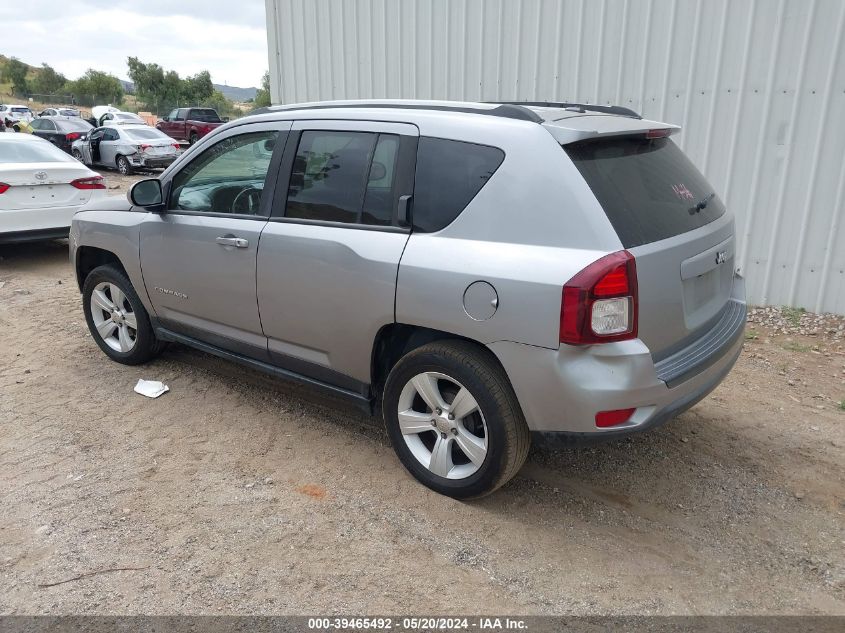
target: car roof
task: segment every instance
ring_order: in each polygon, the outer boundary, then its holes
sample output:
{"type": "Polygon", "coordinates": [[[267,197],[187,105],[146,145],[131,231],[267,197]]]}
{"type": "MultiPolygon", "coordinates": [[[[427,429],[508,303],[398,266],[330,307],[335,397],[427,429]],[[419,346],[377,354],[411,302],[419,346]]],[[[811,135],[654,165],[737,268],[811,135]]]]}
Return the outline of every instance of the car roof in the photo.
{"type": "Polygon", "coordinates": [[[388,99],[384,100],[358,100],[315,102],[273,106],[256,110],[248,116],[258,116],[263,120],[275,118],[266,115],[274,114],[281,118],[302,118],[303,112],[310,118],[362,119],[369,115],[391,111],[402,113],[402,118],[413,123],[416,119],[436,117],[445,118],[470,115],[487,117],[486,124],[503,124],[507,121],[519,121],[543,125],[561,145],[593,137],[632,134],[657,129],[666,130],[668,135],[676,132],[681,128],[670,124],[642,119],[639,114],[630,109],[619,106],[577,103],[547,102],[471,102],[388,99]]]}

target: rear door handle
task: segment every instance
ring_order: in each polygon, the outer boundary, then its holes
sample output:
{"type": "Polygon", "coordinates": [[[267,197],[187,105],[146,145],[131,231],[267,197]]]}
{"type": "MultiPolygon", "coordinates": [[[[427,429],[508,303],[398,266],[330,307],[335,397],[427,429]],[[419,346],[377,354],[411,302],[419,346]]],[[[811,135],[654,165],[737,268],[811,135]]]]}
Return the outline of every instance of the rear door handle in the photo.
{"type": "Polygon", "coordinates": [[[233,246],[237,248],[247,248],[249,244],[248,240],[243,238],[233,237],[225,237],[221,236],[216,238],[217,243],[223,246],[233,246]]]}

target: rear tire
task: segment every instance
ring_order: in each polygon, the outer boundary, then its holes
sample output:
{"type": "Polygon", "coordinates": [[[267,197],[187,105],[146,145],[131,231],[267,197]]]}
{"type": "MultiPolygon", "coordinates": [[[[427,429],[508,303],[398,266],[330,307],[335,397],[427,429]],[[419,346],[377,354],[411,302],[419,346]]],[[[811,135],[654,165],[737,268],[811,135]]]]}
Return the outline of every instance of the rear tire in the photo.
{"type": "Polygon", "coordinates": [[[195,145],[198,141],[198,136],[195,131],[190,134],[189,141],[190,145],[195,145]]]}
{"type": "Polygon", "coordinates": [[[128,160],[125,156],[119,155],[116,160],[116,165],[119,172],[123,175],[127,176],[132,174],[132,168],[128,160]]]}
{"type": "Polygon", "coordinates": [[[114,361],[128,365],[137,365],[147,362],[159,354],[164,348],[166,344],[157,339],[150,323],[149,316],[130,281],[122,270],[112,265],[103,265],[90,272],[86,278],[82,288],[83,308],[87,324],[92,336],[102,351],[114,361]]]}
{"type": "Polygon", "coordinates": [[[389,374],[384,390],[382,410],[387,431],[399,459],[416,479],[436,492],[458,499],[478,498],[491,493],[511,479],[524,464],[530,445],[530,433],[515,394],[505,373],[491,352],[480,346],[466,341],[443,341],[425,345],[402,357],[389,374]]]}

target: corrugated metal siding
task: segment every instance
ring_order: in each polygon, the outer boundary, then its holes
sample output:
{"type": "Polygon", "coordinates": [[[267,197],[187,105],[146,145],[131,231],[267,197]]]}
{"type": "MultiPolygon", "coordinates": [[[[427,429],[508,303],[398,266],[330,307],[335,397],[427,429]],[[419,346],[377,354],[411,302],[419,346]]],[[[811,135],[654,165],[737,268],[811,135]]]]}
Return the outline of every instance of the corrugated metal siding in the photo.
{"type": "Polygon", "coordinates": [[[741,269],[747,278],[749,299],[757,304],[785,304],[845,314],[845,132],[845,1],[829,0],[267,0],[272,98],[277,103],[349,98],[423,98],[465,100],[525,100],[580,101],[626,105],[651,118],[679,124],[684,128],[677,140],[722,195],[737,216],[741,269]]]}

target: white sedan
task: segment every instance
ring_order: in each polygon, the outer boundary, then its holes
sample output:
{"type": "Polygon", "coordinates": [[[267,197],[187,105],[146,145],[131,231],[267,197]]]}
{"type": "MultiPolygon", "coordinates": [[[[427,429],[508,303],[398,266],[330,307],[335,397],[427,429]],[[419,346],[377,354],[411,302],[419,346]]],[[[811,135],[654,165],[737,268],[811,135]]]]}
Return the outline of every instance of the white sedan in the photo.
{"type": "Polygon", "coordinates": [[[60,238],[68,236],[72,218],[81,205],[103,196],[106,188],[102,177],[44,139],[28,134],[0,134],[0,243],[60,238]]]}

